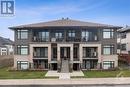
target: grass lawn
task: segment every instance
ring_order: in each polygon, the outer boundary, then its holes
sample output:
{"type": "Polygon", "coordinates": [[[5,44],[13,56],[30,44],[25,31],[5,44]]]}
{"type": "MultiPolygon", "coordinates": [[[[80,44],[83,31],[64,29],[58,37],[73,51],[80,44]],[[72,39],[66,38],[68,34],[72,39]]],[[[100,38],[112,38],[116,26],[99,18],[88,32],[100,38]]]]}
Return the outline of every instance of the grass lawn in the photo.
{"type": "Polygon", "coordinates": [[[124,77],[130,77],[130,70],[122,70],[122,72],[121,76],[124,77]]]}
{"type": "Polygon", "coordinates": [[[0,68],[0,79],[40,79],[44,78],[47,71],[8,71],[8,68],[0,68]]]}
{"type": "Polygon", "coordinates": [[[97,71],[93,70],[95,71],[91,70],[93,71],[84,71],[84,74],[86,78],[99,78],[112,77],[116,77],[118,73],[119,75],[120,71],[119,70],[115,71],[97,71]]]}

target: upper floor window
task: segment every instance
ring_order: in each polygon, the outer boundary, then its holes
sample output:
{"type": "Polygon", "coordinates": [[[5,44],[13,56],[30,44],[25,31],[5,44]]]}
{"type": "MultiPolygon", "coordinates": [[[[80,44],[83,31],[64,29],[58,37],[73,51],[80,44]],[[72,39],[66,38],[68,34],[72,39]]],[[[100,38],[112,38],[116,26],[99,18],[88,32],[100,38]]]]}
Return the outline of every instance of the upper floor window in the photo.
{"type": "Polygon", "coordinates": [[[63,36],[61,32],[57,32],[56,34],[55,32],[55,37],[58,38],[62,38],[63,36]]]}
{"type": "Polygon", "coordinates": [[[17,30],[17,38],[20,39],[28,39],[28,30],[17,30]]]}
{"type": "Polygon", "coordinates": [[[126,44],[121,44],[121,50],[126,50],[126,44]]]}
{"type": "Polygon", "coordinates": [[[45,32],[40,32],[38,33],[40,41],[49,41],[49,32],[47,31],[43,31],[45,32]]]}
{"type": "Polygon", "coordinates": [[[110,55],[114,54],[114,45],[104,45],[103,48],[103,54],[106,55],[110,55]]]}
{"type": "Polygon", "coordinates": [[[43,58],[47,58],[48,56],[48,48],[46,47],[36,47],[35,46],[33,55],[34,57],[43,58]]]}
{"type": "Polygon", "coordinates": [[[82,31],[82,40],[84,41],[88,41],[89,37],[89,32],[87,31],[82,31]]]}
{"type": "Polygon", "coordinates": [[[68,37],[75,37],[75,31],[74,30],[70,30],[68,33],[68,37]]]}
{"type": "Polygon", "coordinates": [[[28,46],[24,45],[18,45],[17,48],[17,54],[20,55],[28,55],[28,46]]]}
{"type": "Polygon", "coordinates": [[[122,40],[124,38],[126,38],[126,32],[122,33],[121,32],[121,36],[122,40]]]}
{"type": "Polygon", "coordinates": [[[103,38],[106,39],[113,38],[114,34],[113,36],[114,33],[114,30],[112,29],[103,29],[103,38]]]}

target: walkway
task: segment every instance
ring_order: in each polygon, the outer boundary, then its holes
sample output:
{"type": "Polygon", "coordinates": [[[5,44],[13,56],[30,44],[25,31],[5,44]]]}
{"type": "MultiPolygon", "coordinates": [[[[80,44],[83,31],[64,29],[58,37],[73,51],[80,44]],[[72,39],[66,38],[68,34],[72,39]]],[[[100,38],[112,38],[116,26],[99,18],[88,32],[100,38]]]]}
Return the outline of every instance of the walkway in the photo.
{"type": "Polygon", "coordinates": [[[70,79],[70,77],[79,76],[84,76],[83,72],[81,71],[74,71],[71,73],[59,73],[56,71],[48,71],[46,75],[44,76],[47,77],[59,77],[59,79],[70,79]]]}
{"type": "Polygon", "coordinates": [[[86,79],[81,78],[79,79],[74,79],[66,80],[52,79],[20,79],[6,80],[8,79],[4,80],[0,80],[0,85],[73,85],[80,84],[78,85],[82,84],[91,85],[97,84],[95,85],[108,84],[130,84],[130,78],[86,78],[86,79]]]}

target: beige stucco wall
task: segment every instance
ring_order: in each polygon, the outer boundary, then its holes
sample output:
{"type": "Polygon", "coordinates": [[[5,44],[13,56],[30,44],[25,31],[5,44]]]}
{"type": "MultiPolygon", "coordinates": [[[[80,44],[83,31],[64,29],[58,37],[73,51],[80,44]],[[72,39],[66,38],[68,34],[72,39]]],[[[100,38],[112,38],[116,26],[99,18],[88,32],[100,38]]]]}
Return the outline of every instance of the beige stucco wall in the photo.
{"type": "Polygon", "coordinates": [[[114,67],[118,67],[118,55],[102,55],[101,59],[102,58],[101,62],[102,60],[102,64],[103,66],[103,61],[114,61],[115,63],[114,67]]]}
{"type": "Polygon", "coordinates": [[[31,61],[29,57],[29,55],[14,55],[14,68],[17,68],[17,61],[26,61],[30,62],[31,61]]]}

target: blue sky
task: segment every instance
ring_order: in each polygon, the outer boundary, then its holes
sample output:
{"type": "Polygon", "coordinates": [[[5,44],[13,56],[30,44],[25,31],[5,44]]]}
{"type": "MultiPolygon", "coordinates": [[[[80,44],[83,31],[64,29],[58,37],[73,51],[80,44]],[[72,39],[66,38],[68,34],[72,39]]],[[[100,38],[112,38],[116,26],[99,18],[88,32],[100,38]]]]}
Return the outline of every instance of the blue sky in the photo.
{"type": "Polygon", "coordinates": [[[9,30],[8,27],[13,26],[24,24],[33,23],[44,21],[54,20],[56,19],[60,19],[63,17],[69,17],[70,19],[74,19],[79,20],[93,22],[109,24],[113,25],[117,25],[121,26],[130,25],[130,0],[15,0],[15,15],[11,17],[0,17],[0,36],[1,36],[12,39],[13,40],[14,36],[13,38],[14,34],[13,31],[9,30]]]}

